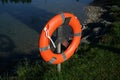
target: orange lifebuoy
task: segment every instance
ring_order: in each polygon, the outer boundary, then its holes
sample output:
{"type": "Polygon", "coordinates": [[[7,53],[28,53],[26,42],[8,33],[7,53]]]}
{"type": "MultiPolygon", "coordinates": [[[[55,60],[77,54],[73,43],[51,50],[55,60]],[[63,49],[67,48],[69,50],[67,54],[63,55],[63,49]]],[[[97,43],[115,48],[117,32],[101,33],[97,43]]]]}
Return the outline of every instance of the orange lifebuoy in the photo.
{"type": "Polygon", "coordinates": [[[63,62],[71,57],[74,53],[76,49],[79,45],[81,39],[81,35],[82,29],[80,28],[82,28],[80,23],[76,16],[72,15],[74,14],[66,13],[62,13],[60,14],[59,14],[52,18],[45,26],[41,33],[39,41],[39,48],[40,54],[45,61],[50,63],[53,64],[58,64],[63,62]],[[74,34],[73,39],[72,37],[72,41],[71,43],[65,51],[60,54],[54,53],[53,52],[50,48],[50,39],[48,38],[52,36],[53,32],[64,23],[64,22],[67,18],[71,18],[70,19],[68,23],[69,26],[71,27],[74,34]],[[50,36],[48,37],[46,37],[48,35],[50,36]],[[45,31],[46,29],[47,33],[45,31]]]}

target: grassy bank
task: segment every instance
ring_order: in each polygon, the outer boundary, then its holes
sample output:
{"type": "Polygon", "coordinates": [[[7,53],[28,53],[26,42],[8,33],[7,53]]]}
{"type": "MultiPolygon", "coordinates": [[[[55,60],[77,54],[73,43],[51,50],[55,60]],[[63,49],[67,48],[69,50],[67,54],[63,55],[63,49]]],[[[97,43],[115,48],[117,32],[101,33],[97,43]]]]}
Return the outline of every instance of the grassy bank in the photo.
{"type": "MultiPolygon", "coordinates": [[[[79,49],[69,60],[64,62],[62,65],[62,69],[61,73],[58,73],[56,67],[56,65],[53,65],[47,64],[43,62],[39,62],[39,60],[33,63],[30,62],[32,61],[26,60],[22,61],[16,68],[15,73],[15,75],[6,75],[6,74],[0,77],[1,80],[23,80],[120,80],[120,41],[120,16],[119,18],[120,12],[120,7],[118,3],[120,2],[119,0],[116,0],[116,2],[110,2],[110,6],[108,10],[109,15],[112,20],[112,24],[109,26],[109,30],[108,33],[107,33],[100,38],[100,39],[96,44],[92,43],[88,45],[89,44],[84,44],[84,45],[79,47],[79,49]]],[[[110,0],[106,0],[108,1],[110,0]]],[[[109,5],[108,3],[107,5],[109,5]]]]}

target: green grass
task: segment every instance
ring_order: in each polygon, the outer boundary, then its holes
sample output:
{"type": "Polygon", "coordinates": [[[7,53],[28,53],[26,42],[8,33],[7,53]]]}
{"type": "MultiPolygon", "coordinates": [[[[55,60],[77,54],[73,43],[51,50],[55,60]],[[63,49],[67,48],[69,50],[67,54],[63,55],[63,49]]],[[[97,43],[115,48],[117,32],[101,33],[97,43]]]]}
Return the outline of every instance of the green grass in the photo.
{"type": "MultiPolygon", "coordinates": [[[[62,64],[62,70],[60,74],[57,72],[56,65],[51,65],[44,63],[38,64],[37,62],[35,65],[31,65],[27,60],[21,67],[20,65],[17,70],[18,77],[16,77],[20,80],[53,80],[119,80],[120,78],[120,56],[119,56],[120,54],[114,53],[113,52],[106,49],[106,50],[99,48],[96,45],[96,48],[90,48],[92,47],[85,48],[84,52],[83,52],[84,54],[81,53],[81,50],[77,53],[70,59],[62,64]]],[[[90,46],[89,44],[88,46],[90,46]]]]}
{"type": "MultiPolygon", "coordinates": [[[[15,79],[18,80],[120,80],[120,54],[113,51],[108,48],[103,48],[107,46],[105,45],[101,44],[93,45],[85,45],[80,48],[79,48],[78,52],[73,55],[70,59],[66,61],[62,64],[62,68],[61,73],[58,73],[56,67],[56,65],[52,65],[45,63],[44,62],[31,64],[29,60],[25,59],[22,63],[19,63],[19,65],[16,70],[17,76],[15,76],[15,79]]],[[[13,78],[13,76],[9,76],[9,77],[0,78],[0,80],[12,80],[13,78]]],[[[108,45],[107,47],[109,47],[108,45]]]]}

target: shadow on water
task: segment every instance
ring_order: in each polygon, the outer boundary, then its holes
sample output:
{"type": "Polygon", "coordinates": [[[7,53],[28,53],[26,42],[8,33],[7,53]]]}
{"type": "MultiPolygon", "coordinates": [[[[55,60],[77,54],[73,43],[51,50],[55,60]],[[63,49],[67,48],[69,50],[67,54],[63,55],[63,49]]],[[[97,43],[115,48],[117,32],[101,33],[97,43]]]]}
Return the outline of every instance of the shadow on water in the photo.
{"type": "Polygon", "coordinates": [[[14,43],[8,36],[1,34],[0,35],[0,73],[4,72],[7,68],[5,67],[7,67],[10,60],[9,59],[10,55],[12,58],[13,56],[12,57],[10,53],[12,53],[15,47],[14,43]]]}
{"type": "MultiPolygon", "coordinates": [[[[18,51],[15,49],[18,48],[18,47],[12,39],[11,37],[6,34],[0,34],[0,75],[3,75],[5,73],[12,73],[16,72],[14,70],[16,66],[20,61],[25,59],[26,57],[31,63],[36,61],[36,60],[40,62],[42,61],[41,56],[40,58],[38,48],[35,47],[33,51],[32,49],[28,54],[23,51],[24,52],[18,51]]],[[[41,9],[36,7],[30,6],[23,6],[23,8],[22,9],[17,7],[13,7],[12,9],[7,8],[3,11],[6,13],[7,13],[14,18],[22,23],[26,25],[30,28],[31,28],[40,34],[40,33],[42,29],[50,18],[54,15],[54,14],[41,9]],[[17,9],[17,14],[16,12],[17,9]]],[[[12,28],[12,26],[7,26],[10,27],[12,28]]],[[[18,0],[14,0],[16,1],[18,0]]],[[[26,0],[22,0],[24,1],[26,0]]],[[[19,24],[18,26],[20,26],[19,24]]],[[[19,36],[18,37],[19,39],[19,36]]]]}
{"type": "Polygon", "coordinates": [[[79,0],[75,0],[78,2],[79,2],[79,0]]]}
{"type": "Polygon", "coordinates": [[[18,11],[17,15],[16,12],[16,10],[15,12],[16,9],[15,7],[15,10],[13,10],[14,11],[10,10],[8,12],[9,14],[21,22],[25,24],[39,33],[40,33],[42,29],[48,21],[50,18],[54,16],[54,14],[46,11],[32,6],[33,7],[27,7],[22,10],[23,11],[18,11]]]}
{"type": "MultiPolygon", "coordinates": [[[[38,34],[40,33],[42,29],[48,21],[51,18],[55,15],[54,13],[46,11],[46,10],[39,8],[36,7],[31,5],[25,5],[19,4],[21,5],[14,5],[16,4],[12,5],[14,6],[8,5],[11,6],[6,8],[6,6],[3,10],[2,9],[3,13],[7,13],[14,18],[22,23],[26,25],[30,28],[31,28],[37,32],[38,32],[38,34]]],[[[31,50],[31,52],[30,53],[26,53],[18,51],[15,49],[18,47],[12,39],[11,37],[5,34],[0,34],[0,74],[4,73],[5,72],[14,72],[12,68],[21,60],[25,58],[26,58],[32,62],[33,62],[38,59],[39,60],[41,60],[41,57],[39,55],[38,49],[31,50]]],[[[12,3],[29,3],[33,1],[31,0],[1,0],[1,1],[3,4],[11,2],[12,3]]],[[[79,2],[79,0],[75,0],[78,2],[79,2]]],[[[11,27],[13,26],[9,26],[7,27],[11,27]]],[[[46,0],[45,0],[46,2],[48,1],[46,0]]],[[[18,26],[20,26],[19,24],[18,26]]],[[[19,36],[18,37],[19,39],[19,36]]]]}
{"type": "MultiPolygon", "coordinates": [[[[5,34],[0,34],[0,74],[6,73],[10,74],[8,73],[15,73],[14,68],[19,62],[25,58],[28,58],[26,59],[31,61],[32,62],[36,62],[34,61],[39,60],[40,63],[42,60],[40,56],[39,57],[39,52],[37,48],[35,50],[31,50],[31,52],[30,53],[26,53],[18,51],[15,49],[18,47],[12,39],[11,37],[5,34]]],[[[48,12],[42,9],[32,6],[27,6],[26,8],[26,6],[23,8],[14,7],[11,9],[7,8],[3,11],[7,13],[14,18],[22,23],[23,23],[31,28],[37,32],[40,33],[42,29],[51,17],[52,17],[56,14],[54,14],[50,12],[48,12]],[[17,13],[16,11],[17,9],[17,13]]],[[[13,26],[9,26],[7,27],[11,27],[13,26]]],[[[18,26],[20,26],[19,24],[18,26]]],[[[19,36],[18,37],[19,39],[19,36]]]]}
{"type": "MultiPolygon", "coordinates": [[[[17,3],[21,3],[19,2],[26,3],[31,3],[33,1],[31,0],[1,0],[2,4],[9,3],[9,2],[14,3],[12,2],[17,3]]],[[[45,0],[45,3],[47,3],[47,0],[45,0]]],[[[79,2],[79,0],[76,0],[76,2],[79,2]]]]}
{"type": "Polygon", "coordinates": [[[0,52],[9,52],[13,51],[13,50],[15,47],[14,43],[8,36],[1,34],[0,35],[0,52]]]}
{"type": "MultiPolygon", "coordinates": [[[[70,0],[70,4],[69,2],[62,1],[64,0],[61,1],[62,3],[63,4],[59,3],[60,4],[56,3],[57,4],[59,4],[54,6],[52,4],[54,3],[51,3],[56,1],[53,0],[52,2],[49,2],[49,0],[45,0],[37,1],[31,0],[31,4],[27,5],[27,4],[25,5],[21,4],[22,1],[25,3],[30,2],[30,0],[1,0],[1,1],[5,3],[10,2],[11,2],[11,5],[5,5],[5,7],[3,11],[8,13],[25,24],[26,24],[31,28],[35,30],[39,33],[44,26],[50,18],[52,18],[55,14],[57,10],[58,14],[60,10],[60,12],[65,11],[67,11],[77,14],[78,18],[82,17],[81,18],[81,23],[83,21],[82,19],[86,18],[85,17],[85,16],[84,12],[83,14],[85,6],[82,6],[82,5],[80,2],[79,0],[75,0],[75,1],[70,0]],[[71,2],[75,2],[76,5],[73,4],[73,6],[78,6],[78,9],[77,7],[73,7],[69,6],[72,5],[71,2]],[[13,1],[15,1],[19,3],[20,2],[20,4],[16,4],[18,3],[12,5],[12,2],[11,1],[15,2],[13,1]],[[41,4],[37,4],[38,1],[41,4]],[[6,7],[6,6],[10,6],[11,7],[6,7]],[[53,9],[50,8],[53,7],[53,9]],[[55,9],[59,8],[58,9],[58,10],[55,9]],[[51,12],[48,11],[51,10],[51,12]],[[50,4],[45,4],[48,3],[50,4]],[[79,2],[80,4],[78,4],[79,2]],[[64,2],[66,3],[63,3],[64,2]],[[46,6],[43,6],[44,5],[46,6]],[[43,8],[44,7],[46,8],[43,8]],[[63,8],[64,7],[66,8],[63,8]],[[52,11],[53,10],[55,11],[52,11]],[[78,11],[79,10],[81,11],[78,11]]],[[[88,0],[84,1],[80,1],[85,4],[82,4],[84,5],[85,5],[90,1],[88,0]]]]}
{"type": "MultiPolygon", "coordinates": [[[[54,16],[56,14],[50,13],[52,12],[47,12],[47,11],[40,8],[35,7],[35,6],[30,5],[18,4],[22,2],[23,3],[30,3],[33,1],[31,0],[1,0],[2,4],[5,3],[6,3],[6,4],[10,2],[10,3],[14,3],[13,2],[17,4],[18,3],[17,7],[16,5],[14,6],[9,7],[5,8],[4,7],[2,11],[6,13],[6,12],[12,16],[14,18],[15,18],[21,22],[25,24],[39,33],[40,33],[42,29],[48,21],[48,20],[54,16]]],[[[48,2],[46,0],[44,1],[48,2]]]]}
{"type": "Polygon", "coordinates": [[[14,3],[31,3],[33,1],[31,0],[1,0],[2,4],[9,3],[9,2],[14,3]]]}
{"type": "MultiPolygon", "coordinates": [[[[32,62],[36,62],[34,61],[39,60],[40,63],[42,60],[40,56],[39,57],[39,53],[38,48],[36,48],[29,53],[26,53],[18,51],[15,49],[18,47],[12,39],[11,37],[5,34],[0,34],[0,75],[6,73],[13,73],[16,71],[13,71],[15,67],[19,62],[25,58],[28,58],[26,59],[31,61],[32,62]]],[[[52,15],[53,17],[53,14],[44,10],[33,7],[32,12],[30,8],[26,8],[25,11],[23,8],[23,11],[17,12],[20,14],[16,14],[15,10],[8,10],[7,13],[11,15],[14,19],[15,18],[22,23],[26,24],[26,25],[30,27],[28,28],[31,28],[40,34],[41,31],[44,26],[51,17],[52,15]]],[[[16,9],[18,8],[13,8],[16,9]]],[[[19,36],[18,37],[19,39],[19,36]]]]}
{"type": "Polygon", "coordinates": [[[37,60],[41,60],[41,58],[40,58],[38,50],[34,50],[30,52],[32,53],[28,54],[21,52],[15,51],[16,46],[12,40],[11,38],[6,35],[2,34],[0,34],[0,75],[4,73],[8,73],[9,75],[9,72],[12,73],[10,72],[14,73],[14,69],[19,62],[25,58],[26,58],[32,62],[36,61],[37,60]]]}

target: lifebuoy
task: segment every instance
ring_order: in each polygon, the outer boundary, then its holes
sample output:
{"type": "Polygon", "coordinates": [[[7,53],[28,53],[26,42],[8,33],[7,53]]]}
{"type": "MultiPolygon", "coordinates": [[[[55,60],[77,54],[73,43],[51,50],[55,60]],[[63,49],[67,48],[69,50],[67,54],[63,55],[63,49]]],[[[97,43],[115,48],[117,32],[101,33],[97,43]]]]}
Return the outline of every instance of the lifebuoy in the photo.
{"type": "Polygon", "coordinates": [[[62,13],[60,14],[59,14],[52,18],[45,26],[41,33],[39,40],[39,48],[40,54],[45,61],[50,63],[53,64],[58,64],[63,62],[71,57],[74,53],[76,49],[79,45],[81,39],[81,35],[82,29],[80,28],[82,28],[80,23],[76,16],[72,15],[74,14],[68,13],[62,13]],[[53,53],[53,52],[50,48],[50,38],[55,30],[63,24],[64,24],[64,23],[67,18],[71,18],[70,19],[68,23],[69,26],[71,27],[74,34],[72,40],[72,42],[71,43],[65,51],[59,54],[55,53],[53,53]]]}

